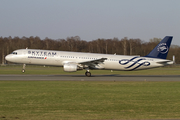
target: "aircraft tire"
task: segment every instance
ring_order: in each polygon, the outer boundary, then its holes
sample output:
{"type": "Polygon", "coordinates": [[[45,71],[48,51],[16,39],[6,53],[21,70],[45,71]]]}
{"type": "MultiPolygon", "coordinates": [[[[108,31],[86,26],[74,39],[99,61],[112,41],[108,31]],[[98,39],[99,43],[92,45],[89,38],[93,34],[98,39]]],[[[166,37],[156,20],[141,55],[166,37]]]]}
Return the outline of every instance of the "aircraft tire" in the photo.
{"type": "Polygon", "coordinates": [[[22,69],[22,73],[25,73],[25,69],[22,69]]]}
{"type": "Polygon", "coordinates": [[[85,74],[87,77],[91,77],[91,73],[90,72],[86,72],[85,74]]]}

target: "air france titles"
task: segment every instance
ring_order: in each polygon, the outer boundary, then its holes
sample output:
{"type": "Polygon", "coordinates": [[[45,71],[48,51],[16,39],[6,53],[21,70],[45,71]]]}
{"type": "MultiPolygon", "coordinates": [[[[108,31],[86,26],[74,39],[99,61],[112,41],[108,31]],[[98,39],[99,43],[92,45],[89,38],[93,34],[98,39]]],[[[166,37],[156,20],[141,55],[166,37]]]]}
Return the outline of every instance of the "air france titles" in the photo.
{"type": "Polygon", "coordinates": [[[42,59],[47,59],[47,57],[54,57],[56,54],[56,52],[40,51],[28,51],[28,55],[32,55],[27,57],[29,58],[42,59]]]}

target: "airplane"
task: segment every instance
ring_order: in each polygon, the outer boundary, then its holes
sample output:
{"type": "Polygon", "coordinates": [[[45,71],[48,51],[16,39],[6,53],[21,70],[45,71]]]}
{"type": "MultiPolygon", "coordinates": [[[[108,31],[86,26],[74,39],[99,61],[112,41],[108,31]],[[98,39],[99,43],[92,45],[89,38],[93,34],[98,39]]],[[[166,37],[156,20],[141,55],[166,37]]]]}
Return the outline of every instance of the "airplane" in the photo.
{"type": "Polygon", "coordinates": [[[67,72],[75,72],[79,70],[86,70],[85,75],[86,76],[90,78],[91,74],[90,70],[100,70],[98,69],[109,70],[126,71],[139,70],[148,69],[173,64],[173,61],[169,60],[166,59],[171,43],[173,37],[171,36],[166,36],[149,54],[143,57],[137,56],[118,55],[106,54],[90,53],[76,52],[60,51],[50,50],[28,49],[19,49],[14,51],[10,54],[5,57],[6,60],[10,62],[23,64],[23,68],[22,71],[24,74],[26,64],[42,65],[57,66],[63,67],[64,71],[67,72]]]}

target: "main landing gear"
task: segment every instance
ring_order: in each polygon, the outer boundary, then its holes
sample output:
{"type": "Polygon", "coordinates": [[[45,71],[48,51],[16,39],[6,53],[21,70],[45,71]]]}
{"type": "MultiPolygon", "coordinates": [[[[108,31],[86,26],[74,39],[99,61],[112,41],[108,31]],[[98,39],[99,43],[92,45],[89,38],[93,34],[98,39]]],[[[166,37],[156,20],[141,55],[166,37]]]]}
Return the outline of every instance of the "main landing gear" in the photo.
{"type": "Polygon", "coordinates": [[[22,74],[23,73],[25,73],[25,68],[26,64],[23,64],[22,74]]]}
{"type": "Polygon", "coordinates": [[[91,74],[88,69],[85,73],[85,74],[87,77],[91,77],[91,74]]]}

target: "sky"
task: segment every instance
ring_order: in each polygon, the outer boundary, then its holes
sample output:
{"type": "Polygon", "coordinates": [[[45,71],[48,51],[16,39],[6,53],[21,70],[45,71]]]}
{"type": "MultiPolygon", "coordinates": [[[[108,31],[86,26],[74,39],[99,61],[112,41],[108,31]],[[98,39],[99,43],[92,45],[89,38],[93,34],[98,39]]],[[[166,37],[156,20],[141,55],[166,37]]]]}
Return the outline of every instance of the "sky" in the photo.
{"type": "Polygon", "coordinates": [[[166,36],[173,36],[173,40],[172,44],[180,46],[180,0],[0,0],[0,36],[5,37],[16,37],[14,36],[23,37],[37,36],[44,40],[47,37],[53,39],[66,39],[67,37],[78,36],[83,40],[89,41],[96,40],[99,38],[110,39],[117,38],[121,39],[125,37],[134,39],[138,38],[146,42],[153,38],[163,38],[166,36]]]}

